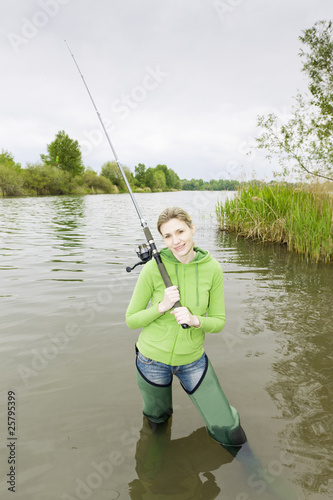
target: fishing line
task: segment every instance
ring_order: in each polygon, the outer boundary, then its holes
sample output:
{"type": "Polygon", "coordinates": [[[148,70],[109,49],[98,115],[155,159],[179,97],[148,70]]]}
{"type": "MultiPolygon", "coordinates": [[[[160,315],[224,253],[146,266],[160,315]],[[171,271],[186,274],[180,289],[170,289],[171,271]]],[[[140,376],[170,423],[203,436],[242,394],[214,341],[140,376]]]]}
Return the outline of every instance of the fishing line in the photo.
{"type": "MultiPolygon", "coordinates": [[[[141,213],[138,205],[134,197],[132,190],[109,136],[103,121],[88,87],[83,75],[75,58],[69,47],[68,42],[64,40],[69,52],[71,55],[83,82],[98,117],[116,162],[119,168],[137,213],[147,241],[149,248],[144,244],[139,246],[136,251],[141,260],[141,261],[131,268],[127,266],[126,270],[129,272],[138,265],[145,263],[153,257],[155,260],[166,288],[172,286],[172,284],[157,248],[148,226],[141,213]]],[[[180,301],[177,301],[174,305],[174,307],[181,307],[180,301]]],[[[190,326],[186,324],[181,325],[185,330],[190,326]]]]}

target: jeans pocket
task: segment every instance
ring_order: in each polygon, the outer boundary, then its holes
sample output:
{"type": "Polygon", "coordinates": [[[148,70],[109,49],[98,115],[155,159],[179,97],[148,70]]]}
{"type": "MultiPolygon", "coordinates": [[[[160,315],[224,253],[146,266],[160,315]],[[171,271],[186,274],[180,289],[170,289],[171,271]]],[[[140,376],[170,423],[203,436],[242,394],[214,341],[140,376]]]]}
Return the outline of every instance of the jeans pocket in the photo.
{"type": "Polygon", "coordinates": [[[141,363],[149,365],[153,364],[154,361],[150,358],[148,358],[142,354],[143,353],[138,352],[137,357],[138,359],[141,363]]]}

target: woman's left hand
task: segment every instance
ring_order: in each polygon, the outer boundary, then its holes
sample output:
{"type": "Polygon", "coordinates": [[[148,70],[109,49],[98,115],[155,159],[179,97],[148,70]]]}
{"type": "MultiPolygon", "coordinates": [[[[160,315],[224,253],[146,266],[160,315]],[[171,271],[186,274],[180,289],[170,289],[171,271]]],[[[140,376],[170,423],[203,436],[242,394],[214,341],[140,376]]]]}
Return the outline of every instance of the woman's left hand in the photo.
{"type": "Polygon", "coordinates": [[[174,315],[176,320],[179,325],[186,324],[190,326],[196,327],[200,327],[200,322],[198,318],[190,313],[190,311],[186,308],[188,307],[179,307],[177,308],[176,308],[172,311],[169,313],[174,315]]]}

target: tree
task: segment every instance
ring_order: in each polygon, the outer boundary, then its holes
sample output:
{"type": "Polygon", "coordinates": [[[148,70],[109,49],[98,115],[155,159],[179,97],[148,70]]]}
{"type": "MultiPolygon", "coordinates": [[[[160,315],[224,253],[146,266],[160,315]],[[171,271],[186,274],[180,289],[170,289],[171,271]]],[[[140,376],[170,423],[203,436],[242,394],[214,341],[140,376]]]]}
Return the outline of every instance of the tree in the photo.
{"type": "Polygon", "coordinates": [[[166,180],[167,182],[167,186],[171,189],[182,189],[182,185],[178,175],[177,174],[173,169],[169,168],[167,174],[166,180]]]}
{"type": "Polygon", "coordinates": [[[144,164],[140,163],[138,163],[138,166],[135,166],[135,178],[138,182],[139,186],[143,188],[145,187],[145,177],[146,167],[144,164]]]}
{"type": "Polygon", "coordinates": [[[33,191],[38,195],[55,195],[68,194],[72,191],[73,185],[73,177],[71,173],[65,170],[60,169],[55,166],[53,166],[42,164],[28,164],[26,169],[23,170],[24,176],[24,185],[29,191],[33,191]]]}
{"type": "Polygon", "coordinates": [[[145,181],[146,187],[149,187],[152,191],[156,190],[157,186],[157,184],[155,174],[155,169],[150,167],[146,170],[145,177],[145,181]]]}
{"type": "MultiPolygon", "coordinates": [[[[101,175],[105,177],[110,180],[112,184],[117,186],[120,191],[126,191],[126,185],[118,165],[116,161],[110,161],[103,164],[101,171],[101,175]]],[[[129,183],[132,181],[132,174],[129,168],[125,166],[122,166],[127,179],[129,183]]]]}
{"type": "Polygon", "coordinates": [[[303,95],[297,94],[295,104],[292,108],[291,119],[285,123],[280,123],[277,116],[272,113],[266,118],[262,116],[258,117],[258,125],[262,130],[262,134],[257,140],[257,147],[268,151],[267,157],[270,161],[276,154],[283,169],[283,174],[295,173],[299,178],[308,179],[314,176],[333,181],[333,30],[332,21],[317,21],[312,28],[303,31],[299,38],[304,47],[300,51],[300,56],[303,61],[303,71],[309,79],[309,94],[303,95]]]}
{"type": "Polygon", "coordinates": [[[21,169],[21,164],[14,161],[14,158],[12,154],[2,149],[2,153],[0,155],[0,165],[15,169],[16,171],[20,171],[21,169]]]}
{"type": "Polygon", "coordinates": [[[19,172],[16,171],[16,169],[6,165],[0,164],[0,187],[3,196],[20,196],[24,194],[23,189],[23,179],[19,172]]]}
{"type": "Polygon", "coordinates": [[[63,131],[59,131],[56,136],[55,140],[48,145],[47,144],[48,155],[40,155],[43,162],[48,165],[54,166],[58,166],[59,168],[68,172],[73,176],[80,175],[84,172],[84,168],[82,160],[82,155],[78,141],[72,139],[63,131]]]}
{"type": "Polygon", "coordinates": [[[93,169],[87,168],[83,175],[83,181],[86,186],[88,186],[91,191],[107,193],[113,193],[115,190],[114,186],[109,179],[103,176],[99,176],[93,169]]]}
{"type": "Polygon", "coordinates": [[[161,190],[162,191],[166,191],[167,186],[166,182],[166,178],[165,174],[163,170],[157,170],[155,167],[154,171],[155,170],[154,172],[156,184],[155,189],[161,190]]]}
{"type": "Polygon", "coordinates": [[[24,179],[25,187],[30,191],[35,191],[37,196],[45,194],[45,189],[48,184],[48,179],[45,166],[40,164],[28,164],[26,169],[24,171],[24,179]]]}
{"type": "Polygon", "coordinates": [[[155,168],[156,171],[160,171],[164,172],[166,184],[166,189],[181,189],[181,183],[179,178],[175,171],[165,165],[158,164],[155,168]]]}

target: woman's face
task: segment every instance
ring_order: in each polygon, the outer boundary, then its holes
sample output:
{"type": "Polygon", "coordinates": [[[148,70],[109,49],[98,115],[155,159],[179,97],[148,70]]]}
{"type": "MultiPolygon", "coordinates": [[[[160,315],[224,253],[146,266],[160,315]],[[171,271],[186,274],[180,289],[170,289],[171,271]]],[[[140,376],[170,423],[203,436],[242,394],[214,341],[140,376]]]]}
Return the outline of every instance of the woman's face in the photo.
{"type": "Polygon", "coordinates": [[[193,237],[195,230],[194,226],[190,227],[182,220],[174,218],[164,223],[160,226],[160,230],[163,237],[164,241],[167,246],[178,260],[183,263],[188,263],[194,258],[195,254],[193,247],[194,246],[193,237]]]}

